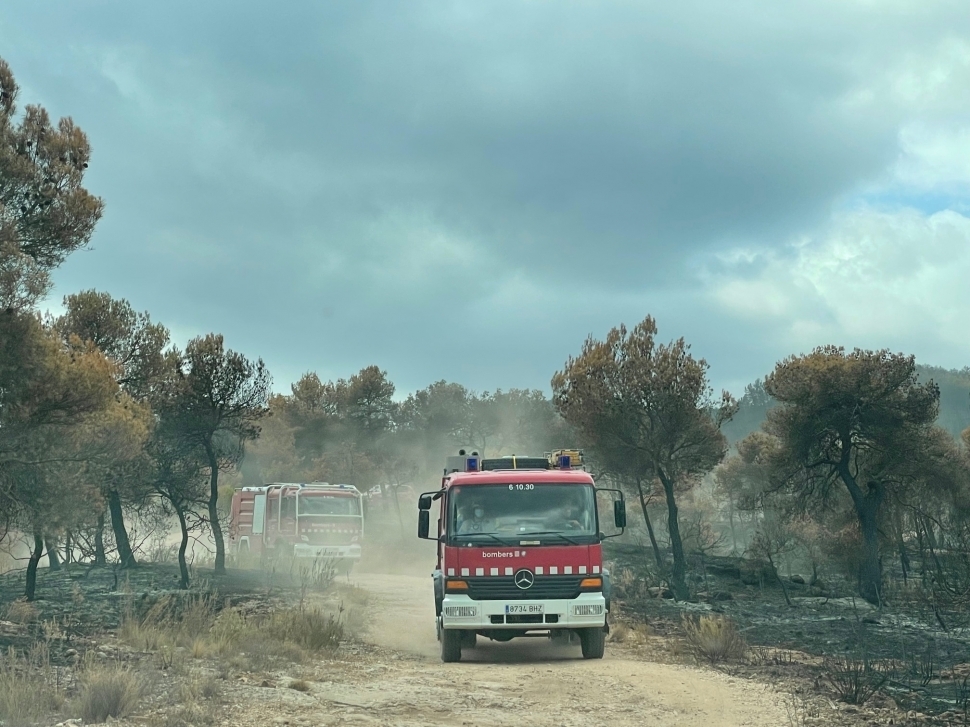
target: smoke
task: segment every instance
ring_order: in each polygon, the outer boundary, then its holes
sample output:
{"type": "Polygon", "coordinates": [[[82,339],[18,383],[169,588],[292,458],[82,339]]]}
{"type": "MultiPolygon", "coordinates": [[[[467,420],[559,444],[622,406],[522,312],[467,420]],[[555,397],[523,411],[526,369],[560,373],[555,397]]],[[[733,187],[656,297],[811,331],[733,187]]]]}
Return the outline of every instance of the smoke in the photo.
{"type": "Polygon", "coordinates": [[[260,485],[269,482],[301,482],[322,481],[355,485],[365,496],[365,568],[383,568],[390,572],[408,572],[418,563],[433,564],[433,549],[416,539],[417,495],[439,488],[447,457],[462,448],[489,457],[508,455],[535,455],[578,444],[543,392],[514,389],[479,394],[459,384],[439,381],[398,401],[393,399],[395,389],[385,373],[372,365],[346,380],[323,382],[314,374],[306,374],[292,388],[291,394],[274,396],[270,401],[271,415],[263,421],[260,438],[249,446],[238,472],[238,485],[260,485]]]}

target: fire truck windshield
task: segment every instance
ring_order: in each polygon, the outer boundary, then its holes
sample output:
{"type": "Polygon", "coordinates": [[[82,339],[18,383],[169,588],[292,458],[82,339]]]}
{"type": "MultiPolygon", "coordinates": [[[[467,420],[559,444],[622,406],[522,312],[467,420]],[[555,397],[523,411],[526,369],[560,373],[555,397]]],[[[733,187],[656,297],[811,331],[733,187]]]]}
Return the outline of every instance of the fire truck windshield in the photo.
{"type": "Polygon", "coordinates": [[[501,484],[493,485],[455,486],[449,493],[450,513],[449,530],[452,535],[461,539],[479,536],[489,540],[502,539],[517,540],[533,535],[540,539],[559,536],[567,541],[597,536],[597,526],[593,486],[556,484],[501,484]]]}
{"type": "Polygon", "coordinates": [[[359,505],[357,499],[353,497],[346,497],[311,495],[302,494],[299,498],[299,515],[325,515],[356,516],[360,515],[359,505]]]}

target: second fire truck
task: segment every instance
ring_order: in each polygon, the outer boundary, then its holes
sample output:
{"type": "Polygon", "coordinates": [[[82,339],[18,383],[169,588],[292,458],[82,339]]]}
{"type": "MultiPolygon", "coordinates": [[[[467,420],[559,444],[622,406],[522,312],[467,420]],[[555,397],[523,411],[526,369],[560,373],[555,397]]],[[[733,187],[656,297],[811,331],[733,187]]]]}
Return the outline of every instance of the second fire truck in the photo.
{"type": "Polygon", "coordinates": [[[473,648],[479,636],[502,642],[525,636],[566,637],[577,634],[584,659],[603,657],[610,600],[609,575],[603,567],[601,542],[608,536],[602,530],[597,507],[597,493],[607,493],[612,501],[611,524],[621,533],[626,524],[625,504],[620,490],[596,488],[591,475],[584,470],[581,452],[562,450],[543,457],[482,459],[475,454],[449,458],[440,489],[420,495],[418,536],[438,541],[437,564],[433,575],[437,633],[443,662],[460,661],[463,649],[473,648]],[[434,502],[439,503],[437,524],[432,535],[431,511],[434,502]]]}
{"type": "Polygon", "coordinates": [[[254,487],[244,487],[234,492],[231,505],[230,545],[242,560],[250,555],[258,557],[262,564],[278,556],[319,559],[333,562],[343,570],[348,570],[360,559],[364,525],[360,492],[352,485],[317,483],[276,483],[254,487]]]}

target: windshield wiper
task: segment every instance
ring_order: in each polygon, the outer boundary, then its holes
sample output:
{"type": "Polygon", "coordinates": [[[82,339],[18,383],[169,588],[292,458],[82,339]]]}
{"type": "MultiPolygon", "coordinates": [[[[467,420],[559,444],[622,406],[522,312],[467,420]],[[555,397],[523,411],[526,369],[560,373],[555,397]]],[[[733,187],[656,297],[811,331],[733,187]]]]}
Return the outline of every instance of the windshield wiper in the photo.
{"type": "Polygon", "coordinates": [[[503,546],[509,546],[508,542],[491,533],[485,533],[475,532],[473,533],[467,533],[457,534],[454,536],[456,540],[465,538],[482,537],[488,537],[503,546]]]}
{"type": "Polygon", "coordinates": [[[580,543],[572,538],[558,531],[531,531],[533,532],[520,533],[519,536],[550,535],[558,537],[574,545],[580,545],[580,543]]]}

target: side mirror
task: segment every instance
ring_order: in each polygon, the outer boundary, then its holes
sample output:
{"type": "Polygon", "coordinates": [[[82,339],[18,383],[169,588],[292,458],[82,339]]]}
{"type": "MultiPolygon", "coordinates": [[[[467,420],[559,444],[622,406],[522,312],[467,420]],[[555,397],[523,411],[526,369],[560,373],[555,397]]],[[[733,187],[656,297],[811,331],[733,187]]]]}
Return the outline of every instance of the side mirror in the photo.
{"type": "Polygon", "coordinates": [[[430,517],[430,513],[428,509],[423,509],[419,511],[418,524],[418,538],[425,539],[429,539],[430,517]]]}
{"type": "Polygon", "coordinates": [[[426,511],[430,510],[432,502],[432,494],[423,494],[419,497],[418,506],[419,511],[426,511]]]}
{"type": "Polygon", "coordinates": [[[624,529],[627,525],[627,521],[625,505],[625,501],[621,499],[614,501],[614,520],[616,528],[624,529]]]}

